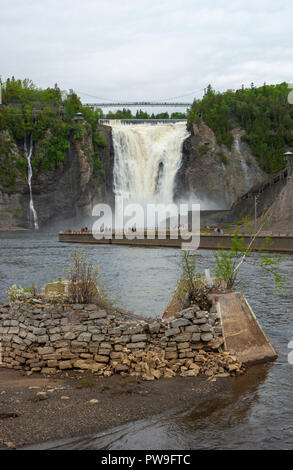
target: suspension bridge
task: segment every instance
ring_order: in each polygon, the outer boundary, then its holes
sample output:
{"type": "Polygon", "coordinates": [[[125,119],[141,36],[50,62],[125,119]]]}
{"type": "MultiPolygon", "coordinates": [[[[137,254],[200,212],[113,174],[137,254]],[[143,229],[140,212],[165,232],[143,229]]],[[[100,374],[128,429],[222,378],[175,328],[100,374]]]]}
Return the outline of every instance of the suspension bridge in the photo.
{"type": "Polygon", "coordinates": [[[144,101],[130,102],[126,102],[120,101],[122,102],[111,102],[89,103],[84,103],[83,106],[87,107],[93,110],[99,108],[122,107],[129,107],[127,108],[134,107],[182,107],[186,108],[192,105],[192,102],[150,102],[144,101]]]}

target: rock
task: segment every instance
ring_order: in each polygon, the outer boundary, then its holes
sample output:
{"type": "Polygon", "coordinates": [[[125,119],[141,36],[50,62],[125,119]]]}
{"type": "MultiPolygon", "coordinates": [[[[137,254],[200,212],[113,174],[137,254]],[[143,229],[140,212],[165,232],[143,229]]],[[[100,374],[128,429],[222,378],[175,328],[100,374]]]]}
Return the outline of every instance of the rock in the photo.
{"type": "Polygon", "coordinates": [[[16,334],[16,336],[19,332],[19,327],[10,327],[8,331],[8,334],[16,334]]]}
{"type": "Polygon", "coordinates": [[[203,332],[208,332],[212,331],[212,329],[211,325],[210,325],[206,323],[207,324],[203,324],[200,326],[200,330],[203,332]]]}
{"type": "Polygon", "coordinates": [[[207,323],[207,319],[205,318],[202,318],[198,319],[194,319],[193,322],[195,325],[199,325],[207,323]]]}
{"type": "Polygon", "coordinates": [[[200,311],[196,312],[196,318],[199,319],[206,318],[206,316],[208,312],[204,311],[200,311]]]}
{"type": "Polygon", "coordinates": [[[147,380],[148,381],[153,380],[155,379],[154,375],[153,375],[149,372],[144,374],[143,373],[142,378],[143,380],[147,380]]]}
{"type": "Polygon", "coordinates": [[[177,352],[166,352],[165,354],[165,358],[169,360],[172,359],[177,359],[178,357],[178,356],[177,352]]]}
{"type": "Polygon", "coordinates": [[[193,308],[188,308],[190,309],[186,309],[181,312],[182,317],[189,320],[193,319],[195,315],[194,310],[193,308]]]}
{"type": "Polygon", "coordinates": [[[190,347],[190,343],[188,342],[179,342],[178,344],[178,348],[179,350],[184,349],[188,349],[190,347]]]}
{"type": "Polygon", "coordinates": [[[99,402],[99,400],[97,399],[92,399],[88,402],[91,404],[95,404],[99,402]]]}
{"type": "MultiPolygon", "coordinates": [[[[42,335],[44,336],[39,336],[36,338],[38,343],[47,343],[45,342],[49,341],[49,336],[47,335],[42,335]]],[[[27,336],[26,340],[28,338],[27,336]]]]}
{"type": "Polygon", "coordinates": [[[177,328],[182,326],[186,326],[190,325],[190,323],[188,319],[183,318],[179,318],[172,321],[171,322],[171,328],[177,328]]]}
{"type": "Polygon", "coordinates": [[[131,336],[131,341],[134,342],[138,342],[147,341],[147,335],[145,334],[138,334],[131,336]]]}
{"type": "Polygon", "coordinates": [[[5,442],[6,447],[10,448],[11,449],[15,449],[16,447],[16,445],[11,441],[7,442],[5,442]]]}
{"type": "Polygon", "coordinates": [[[37,348],[38,354],[43,355],[53,353],[55,352],[55,349],[53,347],[49,346],[45,347],[41,347],[37,348]]]}
{"type": "Polygon", "coordinates": [[[60,399],[63,400],[68,400],[71,398],[68,396],[61,396],[60,399]]]}
{"type": "Polygon", "coordinates": [[[201,334],[199,333],[193,333],[192,338],[191,336],[191,341],[194,342],[199,342],[201,339],[201,334]]]}
{"type": "Polygon", "coordinates": [[[125,346],[127,346],[127,348],[132,349],[138,348],[139,349],[144,349],[146,347],[146,343],[144,342],[139,342],[135,343],[129,343],[125,346]]]}
{"type": "Polygon", "coordinates": [[[187,377],[185,376],[190,377],[194,377],[198,375],[199,371],[199,369],[189,369],[191,370],[187,370],[180,373],[180,376],[187,377]]]}
{"type": "Polygon", "coordinates": [[[92,336],[92,334],[90,333],[84,332],[82,333],[78,336],[77,341],[83,342],[87,342],[86,343],[90,341],[92,336]]]}
{"type": "Polygon", "coordinates": [[[173,339],[177,342],[186,342],[190,341],[192,334],[190,333],[183,333],[178,335],[173,339]]]}
{"type": "Polygon", "coordinates": [[[180,332],[179,328],[172,328],[165,330],[165,336],[170,337],[168,336],[173,336],[177,334],[180,334],[180,332]]]}
{"type": "Polygon", "coordinates": [[[37,392],[36,396],[34,398],[34,402],[42,401],[48,399],[47,393],[42,391],[41,392],[37,392]]]}
{"type": "Polygon", "coordinates": [[[70,331],[68,333],[67,331],[64,335],[64,339],[68,340],[72,340],[76,339],[77,335],[77,334],[70,331]]]}
{"type": "Polygon", "coordinates": [[[213,339],[213,335],[210,333],[204,333],[202,334],[201,335],[201,341],[206,342],[208,342],[212,340],[213,339]]]}
{"type": "Polygon", "coordinates": [[[190,369],[197,370],[199,374],[200,371],[200,368],[197,364],[193,363],[192,362],[189,366],[190,369]]]}
{"type": "Polygon", "coordinates": [[[213,338],[209,343],[209,347],[214,350],[216,350],[220,348],[224,343],[224,338],[222,337],[215,337],[217,338],[213,338]]]}
{"type": "Polygon", "coordinates": [[[151,368],[150,371],[153,376],[157,379],[159,379],[162,375],[161,371],[158,369],[151,368]]]}
{"type": "Polygon", "coordinates": [[[43,368],[42,368],[41,372],[42,374],[46,374],[50,375],[51,374],[55,374],[56,372],[56,368],[52,367],[54,368],[50,367],[45,367],[43,368]]]}
{"type": "Polygon", "coordinates": [[[129,367],[127,365],[123,364],[117,364],[115,367],[115,372],[120,373],[118,372],[128,371],[129,367]]]}
{"type": "Polygon", "coordinates": [[[118,351],[119,352],[112,351],[110,354],[111,359],[119,359],[124,356],[123,355],[122,353],[118,351]]]}
{"type": "Polygon", "coordinates": [[[102,355],[98,354],[100,355],[95,355],[94,358],[95,361],[105,363],[109,362],[109,356],[102,355]]]}
{"type": "Polygon", "coordinates": [[[100,342],[104,341],[105,337],[105,335],[101,334],[93,334],[92,337],[92,341],[95,342],[100,342]]]}
{"type": "Polygon", "coordinates": [[[164,378],[171,378],[177,375],[176,374],[173,370],[169,369],[171,368],[166,368],[165,372],[164,373],[164,378]]]}
{"type": "Polygon", "coordinates": [[[199,331],[199,327],[196,325],[189,325],[191,326],[186,326],[185,328],[185,332],[197,332],[199,331]]]}
{"type": "Polygon", "coordinates": [[[59,368],[62,370],[67,369],[71,369],[72,367],[72,362],[69,360],[65,360],[67,361],[60,361],[58,364],[59,368]]]}
{"type": "Polygon", "coordinates": [[[160,329],[160,324],[159,322],[155,322],[150,324],[149,323],[148,327],[150,334],[155,334],[159,333],[160,329]]]}

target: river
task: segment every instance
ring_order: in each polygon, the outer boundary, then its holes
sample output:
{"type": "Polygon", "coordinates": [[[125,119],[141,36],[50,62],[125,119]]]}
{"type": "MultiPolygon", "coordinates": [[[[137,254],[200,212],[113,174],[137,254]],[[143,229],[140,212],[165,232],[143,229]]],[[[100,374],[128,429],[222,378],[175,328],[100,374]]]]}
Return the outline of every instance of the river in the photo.
{"type": "MultiPolygon", "coordinates": [[[[271,341],[279,356],[275,363],[251,367],[245,376],[230,380],[229,391],[216,401],[202,403],[199,412],[197,407],[185,405],[160,415],[123,425],[96,435],[54,443],[41,444],[33,448],[96,449],[182,449],[293,449],[293,413],[292,406],[293,364],[288,364],[288,344],[293,338],[292,306],[293,302],[293,255],[285,255],[280,264],[279,271],[287,276],[287,292],[280,297],[271,287],[271,279],[258,266],[244,264],[240,276],[241,286],[261,325],[271,341]]],[[[85,245],[84,248],[89,260],[100,267],[101,279],[121,306],[143,316],[154,317],[161,315],[175,287],[180,271],[179,262],[181,251],[169,248],[147,248],[120,246],[85,245]]],[[[29,286],[33,283],[40,287],[52,279],[57,280],[77,245],[59,243],[56,234],[36,233],[1,233],[0,238],[0,301],[5,301],[7,287],[13,284],[29,286]]],[[[201,250],[197,256],[197,265],[200,272],[207,268],[212,269],[214,262],[213,252],[201,250]]],[[[257,262],[259,255],[254,253],[252,260],[257,262]]]]}

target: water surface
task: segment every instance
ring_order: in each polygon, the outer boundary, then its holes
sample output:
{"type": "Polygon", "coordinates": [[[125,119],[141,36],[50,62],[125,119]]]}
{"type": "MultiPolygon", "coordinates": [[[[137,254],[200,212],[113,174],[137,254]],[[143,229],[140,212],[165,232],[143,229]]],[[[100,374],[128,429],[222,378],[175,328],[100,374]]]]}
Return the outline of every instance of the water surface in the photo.
{"type": "MultiPolygon", "coordinates": [[[[292,305],[293,301],[293,255],[285,255],[278,269],[287,276],[287,293],[281,297],[272,289],[272,279],[258,267],[252,264],[243,265],[240,275],[243,290],[260,323],[280,356],[276,362],[251,368],[245,376],[230,380],[229,392],[215,401],[207,401],[198,406],[189,406],[187,402],[183,408],[108,430],[95,436],[85,437],[57,443],[43,444],[39,448],[119,449],[293,449],[293,412],[292,408],[293,366],[288,363],[288,342],[293,339],[292,305]]],[[[161,315],[173,292],[180,272],[179,264],[180,250],[168,248],[145,248],[120,246],[82,245],[91,262],[100,266],[101,278],[111,290],[113,295],[123,307],[145,316],[161,315]]],[[[81,245],[63,244],[59,243],[55,234],[2,234],[0,236],[0,301],[6,300],[6,288],[13,283],[29,286],[33,283],[40,286],[52,279],[56,280],[69,260],[71,252],[81,245]]],[[[213,252],[202,250],[198,252],[197,263],[200,272],[213,267],[213,252]]],[[[257,262],[259,255],[255,254],[251,260],[257,262]]]]}

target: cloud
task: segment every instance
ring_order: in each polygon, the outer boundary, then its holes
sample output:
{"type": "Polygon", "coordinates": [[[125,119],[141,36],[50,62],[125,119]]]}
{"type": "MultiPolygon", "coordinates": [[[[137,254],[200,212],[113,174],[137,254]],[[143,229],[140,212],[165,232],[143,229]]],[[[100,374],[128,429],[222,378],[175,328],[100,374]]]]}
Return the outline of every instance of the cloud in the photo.
{"type": "MultiPolygon", "coordinates": [[[[293,80],[291,25],[293,6],[291,1],[276,2],[271,0],[236,0],[232,2],[208,0],[162,0],[158,2],[147,0],[106,0],[46,0],[42,2],[38,0],[11,0],[2,5],[0,14],[1,72],[2,79],[13,75],[18,78],[30,77],[40,87],[52,86],[57,82],[62,89],[72,88],[76,91],[110,99],[157,99],[180,95],[192,90],[202,89],[210,82],[215,89],[239,88],[242,84],[249,86],[252,81],[257,85],[293,80]]],[[[84,100],[91,101],[90,97],[81,95],[84,100]]]]}

